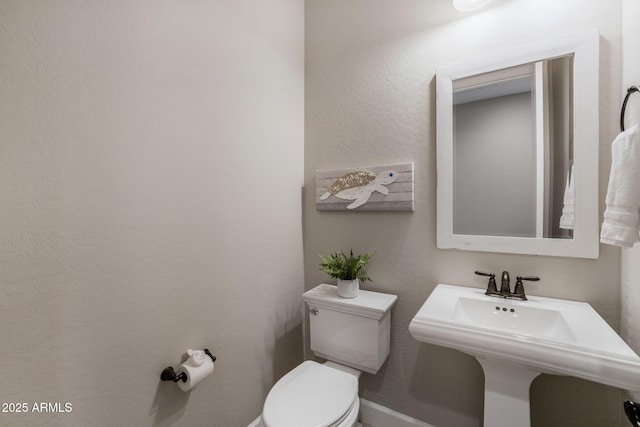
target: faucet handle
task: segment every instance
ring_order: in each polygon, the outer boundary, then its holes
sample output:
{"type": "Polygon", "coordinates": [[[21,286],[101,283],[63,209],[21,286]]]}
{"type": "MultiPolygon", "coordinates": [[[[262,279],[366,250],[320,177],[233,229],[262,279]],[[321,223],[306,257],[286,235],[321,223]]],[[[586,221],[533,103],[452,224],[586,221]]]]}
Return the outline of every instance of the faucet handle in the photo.
{"type": "Polygon", "coordinates": [[[489,277],[489,280],[485,294],[488,295],[495,294],[499,291],[497,291],[497,287],[495,279],[495,274],[491,273],[487,273],[478,271],[474,271],[476,275],[485,276],[489,277]]]}
{"type": "Polygon", "coordinates": [[[478,271],[473,272],[477,275],[490,277],[494,277],[495,279],[495,274],[493,273],[489,273],[478,271]]]}
{"type": "Polygon", "coordinates": [[[541,279],[536,276],[516,276],[516,282],[513,294],[517,299],[527,300],[524,289],[523,280],[530,281],[538,281],[541,279]]]}

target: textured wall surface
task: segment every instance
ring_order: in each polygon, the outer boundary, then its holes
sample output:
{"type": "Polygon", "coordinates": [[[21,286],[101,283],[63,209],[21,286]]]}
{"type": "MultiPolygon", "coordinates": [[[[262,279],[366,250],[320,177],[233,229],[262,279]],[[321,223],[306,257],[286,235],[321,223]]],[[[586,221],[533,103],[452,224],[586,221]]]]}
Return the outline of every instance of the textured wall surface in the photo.
{"type": "MultiPolygon", "coordinates": [[[[632,249],[622,249],[621,271],[622,331],[623,336],[636,352],[640,354],[640,244],[636,244],[632,249]]],[[[640,86],[640,28],[635,17],[640,16],[640,0],[623,0],[623,74],[622,85],[620,89],[620,105],[627,88],[633,85],[640,86]]],[[[640,122],[640,94],[635,93],[629,100],[625,117],[625,125],[627,129],[636,123],[640,122]]],[[[633,397],[636,401],[640,399],[640,393],[635,393],[633,397]]]]}
{"type": "Polygon", "coordinates": [[[0,339],[0,402],[70,402],[72,413],[0,414],[1,426],[245,426],[260,413],[264,397],[275,380],[302,359],[301,294],[303,290],[301,200],[303,177],[304,4],[298,0],[170,1],[105,1],[46,0],[0,2],[0,339]],[[219,357],[213,375],[188,393],[158,379],[163,367],[179,365],[186,349],[208,346],[219,357]]]}
{"type": "MultiPolygon", "coordinates": [[[[360,384],[364,398],[441,427],[481,426],[483,377],[478,361],[459,352],[416,342],[407,331],[410,320],[438,282],[484,287],[485,281],[472,275],[475,269],[540,275],[542,280],[528,287],[531,294],[587,301],[616,328],[620,318],[620,254],[617,248],[601,246],[600,259],[592,260],[440,250],[436,249],[435,77],[436,68],[482,54],[595,28],[600,30],[600,200],[603,205],[610,161],[609,145],[617,130],[620,97],[622,1],[598,0],[497,0],[481,12],[470,14],[457,13],[446,0],[362,0],[342,1],[306,0],[305,137],[305,199],[304,210],[305,284],[308,289],[328,279],[317,269],[318,255],[337,250],[353,248],[355,252],[376,251],[369,270],[375,282],[365,288],[398,294],[399,298],[393,312],[391,353],[388,362],[375,377],[364,373],[360,384]],[[415,213],[333,213],[315,211],[313,192],[314,170],[415,161],[415,213]]],[[[597,427],[623,426],[620,416],[622,391],[577,379],[543,375],[532,386],[532,426],[597,427]]]]}

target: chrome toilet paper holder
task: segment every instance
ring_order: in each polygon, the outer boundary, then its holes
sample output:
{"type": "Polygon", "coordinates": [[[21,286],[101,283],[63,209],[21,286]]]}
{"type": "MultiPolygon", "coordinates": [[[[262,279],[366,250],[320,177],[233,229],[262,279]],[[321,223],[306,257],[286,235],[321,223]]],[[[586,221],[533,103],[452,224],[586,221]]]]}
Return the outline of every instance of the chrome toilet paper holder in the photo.
{"type": "MultiPolygon", "coordinates": [[[[175,371],[173,367],[169,366],[163,370],[160,377],[162,381],[171,381],[176,382],[182,381],[183,383],[187,381],[187,376],[185,372],[181,372],[178,376],[175,371]]],[[[212,362],[216,362],[216,358],[206,347],[203,351],[212,359],[212,362]]]]}

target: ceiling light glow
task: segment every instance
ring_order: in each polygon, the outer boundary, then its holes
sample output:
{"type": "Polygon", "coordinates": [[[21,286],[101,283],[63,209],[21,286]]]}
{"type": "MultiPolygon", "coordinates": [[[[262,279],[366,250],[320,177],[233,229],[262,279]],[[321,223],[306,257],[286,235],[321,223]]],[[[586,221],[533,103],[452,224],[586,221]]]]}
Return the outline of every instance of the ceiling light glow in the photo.
{"type": "Polygon", "coordinates": [[[453,5],[457,10],[465,12],[472,11],[483,7],[490,3],[493,0],[453,0],[453,5]]]}

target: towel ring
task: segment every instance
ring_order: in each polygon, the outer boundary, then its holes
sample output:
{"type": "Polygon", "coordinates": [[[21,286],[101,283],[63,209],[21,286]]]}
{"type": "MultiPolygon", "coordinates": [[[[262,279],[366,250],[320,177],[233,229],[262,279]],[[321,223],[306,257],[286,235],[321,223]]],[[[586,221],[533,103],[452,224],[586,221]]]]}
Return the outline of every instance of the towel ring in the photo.
{"type": "Polygon", "coordinates": [[[629,98],[632,93],[636,92],[640,92],[640,89],[636,86],[631,86],[628,90],[623,102],[621,112],[620,123],[621,131],[625,131],[624,122],[625,114],[626,110],[626,106],[629,98]]]}

